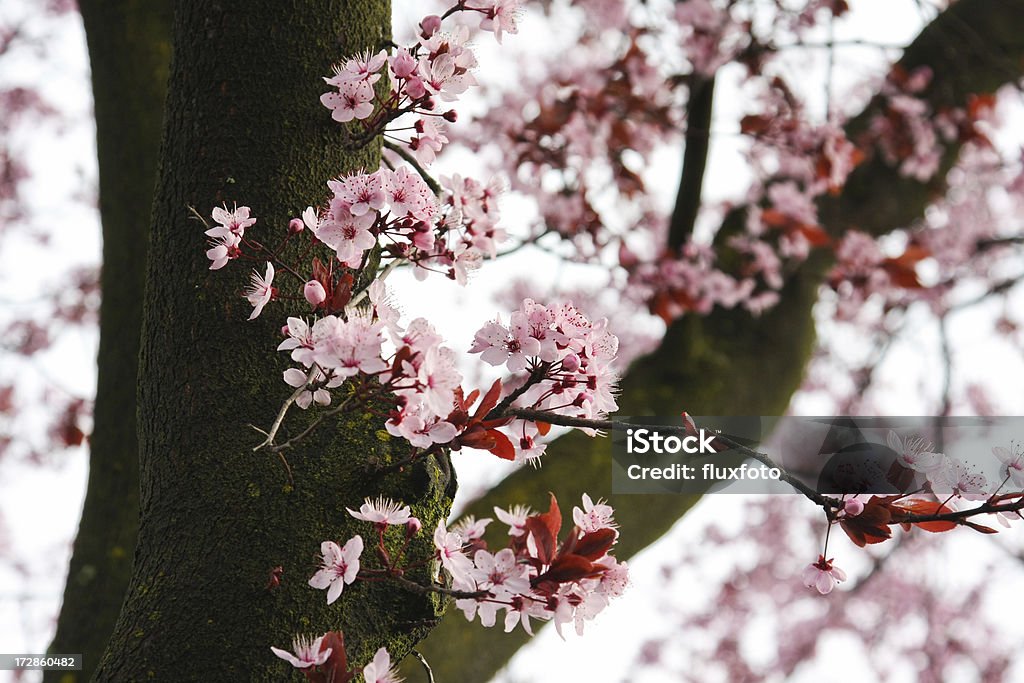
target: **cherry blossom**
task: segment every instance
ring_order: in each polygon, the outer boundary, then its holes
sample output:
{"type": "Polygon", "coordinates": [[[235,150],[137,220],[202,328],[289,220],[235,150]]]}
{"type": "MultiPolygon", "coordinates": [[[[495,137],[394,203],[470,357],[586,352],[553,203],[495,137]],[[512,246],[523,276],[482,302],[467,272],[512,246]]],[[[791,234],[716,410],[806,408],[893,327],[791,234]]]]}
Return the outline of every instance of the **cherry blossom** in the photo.
{"type": "Polygon", "coordinates": [[[250,217],[250,206],[237,207],[232,211],[228,211],[225,204],[224,208],[214,207],[210,216],[219,225],[206,231],[207,236],[217,239],[232,236],[241,239],[244,235],[245,229],[255,224],[257,219],[250,217]]]}
{"type": "Polygon", "coordinates": [[[1019,444],[1011,444],[1011,449],[998,446],[992,449],[993,453],[1003,464],[1000,472],[1002,477],[1011,479],[1014,486],[1024,488],[1024,451],[1019,444]]]}
{"type": "Polygon", "coordinates": [[[308,409],[312,403],[325,406],[330,404],[331,398],[329,391],[316,385],[326,379],[320,370],[315,371],[313,379],[308,381],[305,373],[294,368],[285,371],[283,377],[286,383],[294,388],[304,387],[309,384],[308,390],[300,393],[295,402],[303,410],[308,409]]]}
{"type": "Polygon", "coordinates": [[[464,540],[461,535],[456,532],[448,530],[442,521],[437,524],[433,537],[434,544],[441,564],[452,576],[458,586],[471,586],[471,576],[472,562],[462,551],[464,540]]]}
{"type": "Polygon", "coordinates": [[[331,115],[334,120],[345,124],[355,119],[366,119],[373,113],[374,107],[373,103],[374,93],[373,89],[369,82],[364,80],[346,80],[337,85],[338,92],[331,92],[323,94],[320,99],[324,106],[331,110],[331,115]]]}
{"type": "Polygon", "coordinates": [[[377,650],[371,663],[367,664],[363,669],[362,673],[365,683],[401,683],[403,679],[397,675],[397,670],[391,667],[390,656],[386,649],[382,647],[377,650]]]}
{"type": "Polygon", "coordinates": [[[303,669],[323,665],[330,657],[333,651],[330,647],[321,649],[324,639],[323,635],[314,639],[299,635],[293,641],[293,653],[274,647],[270,648],[275,655],[288,662],[295,668],[303,669]]]}
{"type": "Polygon", "coordinates": [[[333,604],[341,594],[345,585],[353,583],[358,575],[360,567],[360,556],[363,550],[363,539],[357,535],[347,541],[342,549],[332,541],[325,541],[321,544],[322,566],[309,581],[310,586],[317,589],[328,589],[327,604],[333,604]]]}
{"type": "Polygon", "coordinates": [[[275,273],[274,267],[272,263],[268,262],[265,275],[261,277],[258,272],[254,270],[252,274],[250,287],[246,290],[245,295],[249,302],[254,308],[248,319],[253,320],[259,316],[266,304],[270,302],[276,294],[276,290],[272,285],[275,273]]]}
{"type": "Polygon", "coordinates": [[[887,445],[897,453],[897,461],[903,466],[918,472],[930,472],[942,466],[945,456],[940,453],[931,452],[933,447],[931,443],[919,437],[909,437],[903,439],[893,431],[890,430],[887,436],[887,445]]]}
{"type": "Polygon", "coordinates": [[[216,238],[210,241],[211,248],[206,251],[206,255],[211,261],[210,270],[218,270],[228,263],[228,261],[239,256],[241,251],[239,250],[240,238],[234,234],[228,234],[216,238]]]}
{"type": "Polygon", "coordinates": [[[594,504],[589,495],[585,493],[582,496],[583,508],[573,507],[573,519],[577,527],[586,533],[592,532],[602,529],[610,529],[616,526],[613,521],[613,509],[602,501],[594,504]]]}
{"type": "Polygon", "coordinates": [[[822,595],[829,594],[837,584],[847,580],[847,575],[843,570],[833,565],[833,559],[826,560],[822,554],[817,561],[807,566],[801,574],[801,579],[806,587],[815,589],[822,595]]]}
{"type": "Polygon", "coordinates": [[[506,510],[498,507],[494,507],[495,514],[501,522],[509,526],[508,534],[511,536],[521,536],[526,533],[525,527],[526,519],[530,516],[532,511],[528,506],[522,505],[516,505],[506,510]]]}
{"type": "Polygon", "coordinates": [[[350,515],[357,519],[383,526],[392,525],[405,525],[411,517],[410,507],[384,497],[373,500],[367,498],[360,507],[359,511],[354,511],[350,508],[346,508],[350,515]]]}
{"type": "Polygon", "coordinates": [[[503,30],[513,34],[518,32],[517,20],[520,9],[520,0],[488,0],[484,15],[480,23],[480,28],[487,31],[492,31],[498,43],[501,43],[503,30]]]}

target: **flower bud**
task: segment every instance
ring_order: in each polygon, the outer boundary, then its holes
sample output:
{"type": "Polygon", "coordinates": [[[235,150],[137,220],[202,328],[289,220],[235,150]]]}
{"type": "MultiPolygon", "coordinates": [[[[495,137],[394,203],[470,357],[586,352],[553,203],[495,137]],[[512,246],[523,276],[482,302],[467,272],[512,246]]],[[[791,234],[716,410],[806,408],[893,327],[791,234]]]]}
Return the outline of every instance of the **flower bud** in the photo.
{"type": "Polygon", "coordinates": [[[406,536],[410,538],[419,533],[422,528],[422,524],[418,518],[414,517],[410,517],[405,525],[406,536]]]}
{"type": "Polygon", "coordinates": [[[562,368],[568,372],[574,372],[580,368],[580,359],[575,353],[571,353],[562,359],[562,368]]]}
{"type": "Polygon", "coordinates": [[[300,232],[304,230],[304,225],[303,221],[299,218],[292,218],[289,223],[288,229],[290,233],[295,234],[300,232]]]}
{"type": "Polygon", "coordinates": [[[845,500],[843,508],[844,513],[848,516],[856,516],[862,513],[864,509],[864,503],[854,497],[853,499],[845,500]]]}
{"type": "Polygon", "coordinates": [[[392,70],[396,78],[403,79],[407,78],[415,72],[417,66],[417,62],[411,55],[407,49],[401,48],[390,59],[392,70]]]}
{"type": "Polygon", "coordinates": [[[311,280],[304,285],[303,292],[305,298],[313,307],[317,307],[327,299],[326,292],[322,284],[316,280],[311,280]]]}
{"type": "Polygon", "coordinates": [[[453,123],[457,121],[457,114],[456,110],[452,109],[443,114],[443,118],[448,122],[453,123]]]}
{"type": "Polygon", "coordinates": [[[429,38],[440,29],[441,23],[441,17],[434,15],[430,15],[423,19],[420,24],[421,32],[421,36],[425,39],[429,38]]]}

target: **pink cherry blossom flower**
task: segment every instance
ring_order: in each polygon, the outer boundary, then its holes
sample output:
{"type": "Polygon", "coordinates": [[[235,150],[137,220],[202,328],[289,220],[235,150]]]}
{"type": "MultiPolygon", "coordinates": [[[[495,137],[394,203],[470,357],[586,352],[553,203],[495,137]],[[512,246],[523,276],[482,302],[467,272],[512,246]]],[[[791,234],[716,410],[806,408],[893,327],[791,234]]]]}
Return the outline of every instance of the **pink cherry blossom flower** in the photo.
{"type": "Polygon", "coordinates": [[[491,518],[483,518],[478,520],[472,515],[467,515],[461,519],[453,526],[452,530],[462,536],[465,541],[470,542],[482,539],[486,529],[487,525],[493,521],[491,518]]]}
{"type": "Polygon", "coordinates": [[[350,515],[357,519],[381,525],[405,525],[411,517],[410,507],[384,497],[380,497],[374,501],[367,497],[358,512],[346,507],[350,515]]]}
{"type": "Polygon", "coordinates": [[[945,457],[942,466],[928,473],[927,476],[934,493],[939,496],[952,496],[969,500],[981,500],[988,497],[986,489],[987,481],[984,475],[971,469],[962,461],[953,457],[945,457]]]}
{"type": "Polygon", "coordinates": [[[288,338],[281,342],[277,348],[278,351],[291,351],[291,359],[308,367],[314,362],[314,345],[311,328],[305,321],[299,318],[289,317],[287,321],[287,330],[288,338]]]}
{"type": "Polygon", "coordinates": [[[341,594],[345,585],[353,583],[357,577],[360,566],[359,559],[364,547],[362,537],[357,535],[347,541],[342,549],[332,541],[324,541],[321,546],[322,560],[322,566],[308,582],[311,587],[318,589],[328,589],[327,604],[333,604],[341,594]]]}
{"type": "Polygon", "coordinates": [[[480,29],[493,32],[498,43],[501,43],[503,30],[515,35],[518,31],[517,21],[520,11],[520,0],[490,0],[485,4],[490,6],[485,10],[484,17],[480,23],[480,29]]]}
{"type": "Polygon", "coordinates": [[[403,47],[396,50],[388,59],[393,76],[397,79],[405,79],[414,73],[417,67],[417,61],[410,53],[408,49],[403,47]]]}
{"type": "Polygon", "coordinates": [[[610,528],[614,529],[617,525],[613,521],[614,509],[600,500],[595,505],[588,494],[584,493],[582,497],[583,509],[574,506],[573,513],[573,519],[576,526],[585,533],[590,533],[601,529],[610,528]]]}
{"type": "Polygon", "coordinates": [[[311,333],[314,347],[313,359],[326,369],[333,369],[337,376],[344,377],[352,376],[360,372],[367,374],[379,373],[388,367],[381,357],[381,323],[370,320],[368,316],[354,313],[346,320],[334,315],[323,317],[315,322],[311,333]]]}
{"type": "Polygon", "coordinates": [[[249,317],[249,321],[258,317],[267,303],[274,297],[276,291],[272,285],[275,271],[272,263],[267,262],[266,275],[261,277],[258,272],[254,270],[252,274],[250,287],[246,291],[244,295],[254,308],[249,317]]]}
{"type": "Polygon", "coordinates": [[[833,565],[833,559],[826,560],[822,554],[816,562],[809,565],[802,571],[801,578],[805,586],[816,589],[822,595],[830,593],[837,584],[846,580],[847,576],[843,570],[833,565]]]}
{"type": "Polygon", "coordinates": [[[241,253],[239,246],[241,238],[237,234],[230,233],[215,238],[210,241],[211,248],[206,251],[206,255],[212,262],[209,268],[211,270],[216,270],[221,268],[228,263],[228,261],[238,257],[241,253]]]}
{"type": "Polygon", "coordinates": [[[423,179],[416,173],[411,171],[405,166],[401,166],[395,171],[381,168],[384,192],[392,214],[397,217],[410,216],[421,220],[430,221],[436,212],[436,199],[423,179]]]}
{"type": "Polygon", "coordinates": [[[404,679],[400,678],[396,670],[391,667],[390,658],[389,654],[385,648],[381,647],[377,651],[372,662],[365,666],[362,673],[366,683],[401,683],[404,679]]]}
{"type": "Polygon", "coordinates": [[[364,252],[377,244],[377,239],[371,231],[376,215],[368,212],[362,216],[353,216],[344,205],[333,206],[330,216],[320,221],[318,227],[313,231],[315,236],[329,247],[335,250],[337,258],[345,265],[352,267],[359,267],[364,252]]]}
{"type": "Polygon", "coordinates": [[[1024,451],[1020,444],[1012,444],[1010,449],[999,447],[993,447],[993,453],[1003,464],[1000,473],[1003,478],[1009,477],[1015,487],[1024,487],[1024,451]]]}
{"type": "Polygon", "coordinates": [[[901,439],[894,431],[890,430],[887,436],[887,445],[897,453],[897,461],[903,466],[918,472],[930,472],[942,466],[945,455],[932,452],[933,445],[922,438],[909,436],[905,439],[901,439]]]}
{"type": "Polygon", "coordinates": [[[434,162],[437,154],[449,140],[444,134],[443,127],[431,119],[422,119],[416,123],[416,129],[419,134],[411,140],[410,145],[417,160],[424,166],[429,166],[434,162]]]}
{"type": "Polygon", "coordinates": [[[379,72],[387,60],[387,53],[384,49],[372,55],[367,51],[347,60],[343,65],[335,67],[335,76],[323,79],[329,84],[337,87],[348,82],[365,82],[371,85],[379,80],[381,76],[379,72]]]}
{"type": "Polygon", "coordinates": [[[470,573],[473,567],[472,561],[461,551],[464,543],[460,534],[447,530],[444,521],[440,521],[437,526],[433,538],[435,546],[442,565],[451,575],[456,585],[466,587],[472,587],[472,582],[470,573]]]}
{"type": "Polygon", "coordinates": [[[519,439],[515,460],[517,463],[522,462],[529,462],[540,458],[546,450],[546,444],[541,443],[536,440],[533,435],[525,434],[519,439]]]}
{"type": "Polygon", "coordinates": [[[224,208],[216,207],[212,210],[211,216],[218,226],[207,230],[205,234],[215,239],[230,236],[234,236],[240,239],[244,234],[245,229],[256,223],[256,219],[250,217],[250,208],[246,206],[236,207],[234,211],[228,211],[225,204],[224,208]]]}
{"type": "Polygon", "coordinates": [[[413,446],[417,448],[427,448],[436,443],[448,443],[454,439],[457,434],[455,426],[446,421],[434,419],[428,423],[420,415],[408,415],[403,417],[400,422],[388,421],[385,425],[386,430],[391,434],[405,439],[413,446]]]}
{"type": "Polygon", "coordinates": [[[526,533],[525,524],[532,511],[528,506],[520,505],[516,505],[506,510],[494,506],[494,511],[499,520],[510,527],[508,534],[516,537],[521,536],[526,533]]]}
{"type": "Polygon", "coordinates": [[[356,81],[350,80],[338,84],[338,92],[331,92],[323,94],[320,99],[323,105],[331,110],[333,120],[344,123],[357,119],[366,119],[373,113],[374,107],[373,102],[374,92],[372,87],[368,81],[356,81]]]}
{"type": "Polygon", "coordinates": [[[304,669],[322,665],[327,661],[332,653],[332,647],[321,650],[323,636],[312,639],[306,636],[298,635],[293,641],[293,653],[274,647],[270,648],[275,655],[288,662],[295,668],[304,669]]]}
{"type": "Polygon", "coordinates": [[[328,185],[338,199],[349,205],[348,210],[354,216],[362,216],[370,210],[379,211],[384,207],[386,198],[383,186],[381,173],[369,174],[354,174],[336,181],[329,181],[328,185]]]}

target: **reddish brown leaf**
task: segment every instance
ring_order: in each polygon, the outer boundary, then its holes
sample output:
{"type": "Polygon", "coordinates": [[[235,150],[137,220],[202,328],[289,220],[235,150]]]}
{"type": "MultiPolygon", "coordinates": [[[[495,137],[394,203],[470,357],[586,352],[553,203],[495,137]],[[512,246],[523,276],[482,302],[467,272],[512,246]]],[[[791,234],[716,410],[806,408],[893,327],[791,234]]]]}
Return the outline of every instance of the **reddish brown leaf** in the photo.
{"type": "MultiPolygon", "coordinates": [[[[897,512],[893,517],[895,521],[900,521],[899,512],[919,516],[947,514],[954,511],[939,502],[917,499],[908,499],[892,503],[889,507],[897,512]]],[[[949,531],[957,527],[957,523],[950,521],[932,521],[928,522],[913,522],[913,525],[933,533],[949,531]]]]}
{"type": "Polygon", "coordinates": [[[557,583],[563,583],[571,581],[577,581],[594,573],[596,568],[591,561],[579,555],[573,554],[568,554],[555,559],[548,570],[536,577],[533,581],[539,583],[546,581],[557,583]]]}
{"type": "Polygon", "coordinates": [[[578,555],[592,561],[599,559],[604,556],[614,543],[617,537],[617,532],[609,528],[604,528],[583,535],[576,543],[573,552],[578,555]]]}
{"type": "Polygon", "coordinates": [[[480,405],[473,416],[482,420],[497,404],[500,400],[502,384],[499,378],[493,383],[481,401],[480,405]]]}
{"type": "Polygon", "coordinates": [[[485,433],[493,439],[495,445],[487,449],[492,453],[503,459],[510,460],[515,460],[515,447],[511,440],[503,433],[489,428],[485,433]]]}
{"type": "Polygon", "coordinates": [[[855,544],[862,547],[868,544],[879,543],[891,538],[891,530],[888,526],[891,522],[891,514],[884,501],[876,497],[872,497],[865,506],[864,511],[859,515],[852,517],[846,517],[839,521],[840,526],[855,544]]]}

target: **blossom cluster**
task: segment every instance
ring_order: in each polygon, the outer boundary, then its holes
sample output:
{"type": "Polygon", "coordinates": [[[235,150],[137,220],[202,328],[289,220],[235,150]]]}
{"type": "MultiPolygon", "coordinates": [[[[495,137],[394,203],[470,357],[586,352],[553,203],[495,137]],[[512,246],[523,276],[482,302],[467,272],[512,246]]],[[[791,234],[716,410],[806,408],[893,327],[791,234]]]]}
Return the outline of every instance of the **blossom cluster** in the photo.
{"type": "Polygon", "coordinates": [[[543,454],[544,446],[537,441],[546,424],[491,414],[503,399],[508,399],[507,408],[529,407],[557,415],[591,418],[603,416],[617,408],[614,396],[617,377],[611,365],[617,349],[617,338],[607,331],[607,320],[592,322],[570,303],[542,305],[526,298],[506,326],[498,320],[487,323],[476,334],[470,350],[492,365],[503,365],[514,374],[508,379],[496,381],[482,397],[477,390],[465,396],[453,351],[442,345],[442,339],[427,320],[418,318],[403,326],[389,302],[385,285],[379,281],[370,285],[368,312],[352,311],[346,317],[327,315],[310,324],[301,318],[288,318],[287,337],[278,347],[306,369],[290,368],[283,379],[291,386],[305,389],[296,400],[300,407],[330,403],[329,391],[356,375],[377,380],[360,384],[365,390],[389,393],[395,407],[385,425],[389,433],[406,439],[415,449],[439,446],[481,448],[510,460],[530,460],[543,454]]]}
{"type": "MultiPolygon", "coordinates": [[[[456,604],[470,621],[478,618],[485,627],[495,626],[500,612],[505,631],[512,631],[519,624],[532,635],[531,619],[554,622],[560,635],[563,624],[572,623],[580,635],[586,622],[594,618],[613,598],[622,594],[628,583],[628,566],[609,554],[618,536],[612,507],[583,494],[581,507],[573,507],[573,526],[560,542],[558,538],[562,525],[561,511],[553,494],[547,512],[534,514],[521,505],[507,510],[495,508],[495,515],[508,526],[509,546],[492,554],[482,536],[491,520],[468,517],[449,529],[442,520],[433,533],[436,559],[451,578],[451,588],[443,591],[456,596],[456,604]]],[[[402,559],[409,540],[423,528],[408,507],[384,498],[373,501],[367,499],[359,511],[348,510],[354,518],[373,524],[379,537],[375,554],[385,566],[373,568],[359,565],[364,543],[359,535],[348,540],[342,550],[333,540],[322,543],[322,565],[308,583],[311,587],[328,590],[328,604],[336,600],[345,586],[360,578],[373,579],[407,575],[402,559]],[[385,533],[390,526],[404,527],[405,544],[398,553],[390,553],[385,545],[385,533]]]]}
{"type": "Polygon", "coordinates": [[[520,624],[526,632],[532,634],[531,619],[553,621],[560,636],[563,624],[573,624],[577,634],[582,635],[585,623],[592,619],[628,586],[628,566],[608,554],[617,538],[612,508],[602,502],[594,502],[584,493],[581,507],[573,507],[573,526],[559,544],[558,536],[563,520],[553,494],[548,512],[535,514],[522,507],[505,510],[494,508],[499,520],[509,525],[509,546],[493,554],[487,548],[481,534],[491,519],[469,520],[450,531],[440,524],[435,532],[434,539],[442,565],[450,572],[455,589],[485,593],[477,597],[459,599],[455,602],[470,622],[478,617],[484,627],[494,626],[503,610],[503,628],[508,633],[520,624]],[[470,555],[464,550],[467,545],[476,550],[470,555]]]}
{"type": "Polygon", "coordinates": [[[271,646],[272,653],[302,672],[307,680],[313,683],[330,683],[355,680],[355,675],[361,675],[361,683],[400,683],[403,679],[398,676],[397,671],[391,664],[390,655],[384,647],[379,648],[371,661],[359,669],[349,669],[343,634],[339,631],[332,631],[315,638],[299,635],[294,638],[291,652],[271,646]]]}
{"type": "MultiPolygon", "coordinates": [[[[959,458],[935,451],[932,443],[918,436],[901,436],[891,430],[887,436],[887,447],[896,455],[893,463],[887,472],[872,472],[868,466],[856,475],[859,484],[880,489],[883,482],[901,492],[889,495],[865,493],[844,496],[841,508],[830,515],[830,523],[838,525],[857,546],[884,542],[891,537],[891,525],[900,524],[907,530],[915,526],[933,533],[949,531],[962,524],[982,533],[995,533],[996,529],[968,520],[969,515],[962,515],[957,522],[948,517],[956,511],[993,515],[1001,525],[1008,528],[1011,522],[1021,518],[1020,505],[1024,498],[1024,447],[1014,441],[1009,448],[998,446],[992,448],[992,453],[1000,462],[999,481],[989,482],[986,476],[959,458]],[[985,501],[986,506],[974,511],[964,504],[968,501],[985,501]],[[1003,491],[1011,483],[1014,490],[1003,491]]],[[[801,576],[805,585],[827,595],[847,575],[822,553],[817,561],[807,566],[801,576]]]]}
{"type": "Polygon", "coordinates": [[[516,33],[520,0],[481,0],[473,3],[461,1],[442,16],[426,16],[421,23],[419,40],[411,46],[398,47],[390,54],[384,50],[375,53],[367,52],[351,57],[335,66],[333,75],[323,79],[333,89],[321,96],[321,103],[331,111],[332,118],[341,123],[358,122],[367,138],[385,131],[391,122],[407,114],[419,117],[411,127],[413,133],[404,143],[421,164],[430,165],[447,141],[444,122],[455,122],[457,115],[454,109],[437,113],[437,98],[450,103],[476,83],[473,73],[478,61],[469,45],[469,29],[463,24],[450,31],[441,31],[443,18],[460,11],[480,14],[480,28],[492,32],[500,44],[503,32],[516,33]],[[385,75],[390,88],[386,93],[377,85],[385,75]]]}

